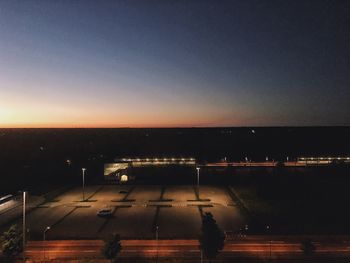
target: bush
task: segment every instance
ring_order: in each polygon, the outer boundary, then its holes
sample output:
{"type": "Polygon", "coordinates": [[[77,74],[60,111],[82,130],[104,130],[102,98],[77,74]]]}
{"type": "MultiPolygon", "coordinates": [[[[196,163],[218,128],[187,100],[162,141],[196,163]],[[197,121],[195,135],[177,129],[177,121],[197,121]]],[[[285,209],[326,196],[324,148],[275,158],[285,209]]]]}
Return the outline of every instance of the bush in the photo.
{"type": "Polygon", "coordinates": [[[106,258],[111,260],[112,263],[116,258],[120,252],[122,247],[121,246],[121,242],[119,234],[113,234],[110,238],[105,241],[105,245],[102,252],[105,257],[106,258]]]}
{"type": "Polygon", "coordinates": [[[13,225],[6,231],[5,231],[1,237],[2,249],[4,255],[10,257],[16,256],[17,255],[23,251],[22,235],[22,231],[19,230],[17,225],[13,225]]]}

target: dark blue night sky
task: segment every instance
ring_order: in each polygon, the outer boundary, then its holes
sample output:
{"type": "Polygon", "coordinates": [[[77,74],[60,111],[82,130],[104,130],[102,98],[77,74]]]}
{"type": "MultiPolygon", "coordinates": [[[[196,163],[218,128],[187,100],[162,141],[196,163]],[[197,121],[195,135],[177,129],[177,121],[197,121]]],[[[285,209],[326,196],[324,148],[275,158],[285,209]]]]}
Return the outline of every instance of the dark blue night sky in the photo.
{"type": "Polygon", "coordinates": [[[2,0],[0,4],[0,127],[162,127],[312,125],[350,125],[350,1],[255,1],[249,0],[233,1],[35,1],[2,0]]]}

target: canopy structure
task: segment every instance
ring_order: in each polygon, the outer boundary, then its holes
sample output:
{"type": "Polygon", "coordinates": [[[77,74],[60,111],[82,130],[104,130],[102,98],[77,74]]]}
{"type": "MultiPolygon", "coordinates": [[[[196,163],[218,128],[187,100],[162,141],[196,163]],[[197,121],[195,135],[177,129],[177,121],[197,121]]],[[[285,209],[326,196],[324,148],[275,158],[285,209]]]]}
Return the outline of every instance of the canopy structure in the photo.
{"type": "Polygon", "coordinates": [[[196,166],[196,158],[123,158],[121,159],[115,159],[115,163],[106,163],[104,166],[104,176],[106,180],[111,181],[118,181],[120,182],[125,181],[125,178],[128,178],[129,170],[134,167],[150,167],[154,166],[154,167],[158,166],[162,167],[175,165],[184,166],[196,166]]]}

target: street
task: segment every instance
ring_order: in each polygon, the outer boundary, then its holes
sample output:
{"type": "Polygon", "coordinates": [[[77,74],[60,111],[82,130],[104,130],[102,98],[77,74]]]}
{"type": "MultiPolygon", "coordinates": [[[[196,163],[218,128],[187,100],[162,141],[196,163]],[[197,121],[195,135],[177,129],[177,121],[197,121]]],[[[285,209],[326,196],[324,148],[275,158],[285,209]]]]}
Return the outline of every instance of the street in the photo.
{"type": "MultiPolygon", "coordinates": [[[[298,240],[304,237],[276,237],[274,238],[266,236],[267,237],[254,237],[244,238],[240,240],[226,242],[225,247],[218,257],[219,259],[232,258],[252,258],[269,259],[271,254],[271,259],[296,259],[304,257],[298,240]],[[272,239],[276,240],[270,242],[272,239]]],[[[153,258],[157,256],[160,258],[190,258],[195,259],[200,257],[199,245],[198,240],[158,240],[122,240],[122,251],[120,255],[121,258],[153,258]]],[[[101,251],[103,244],[102,240],[64,240],[62,241],[32,241],[28,243],[26,250],[26,257],[33,260],[52,259],[71,259],[94,258],[103,258],[101,251]]],[[[316,257],[330,257],[330,256],[350,259],[350,238],[335,240],[328,242],[322,237],[315,242],[316,248],[314,255],[316,257]]]]}

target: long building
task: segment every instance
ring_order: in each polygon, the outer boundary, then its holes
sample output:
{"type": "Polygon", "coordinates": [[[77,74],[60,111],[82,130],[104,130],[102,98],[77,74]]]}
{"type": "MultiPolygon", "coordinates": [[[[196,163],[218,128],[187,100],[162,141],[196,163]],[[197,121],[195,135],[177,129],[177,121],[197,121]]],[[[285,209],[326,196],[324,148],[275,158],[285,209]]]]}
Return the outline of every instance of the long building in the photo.
{"type": "Polygon", "coordinates": [[[107,181],[125,182],[130,180],[130,170],[135,167],[150,167],[154,166],[155,167],[160,166],[158,167],[173,166],[196,166],[196,158],[124,158],[122,159],[115,159],[113,163],[106,163],[104,166],[104,176],[107,181]]]}

